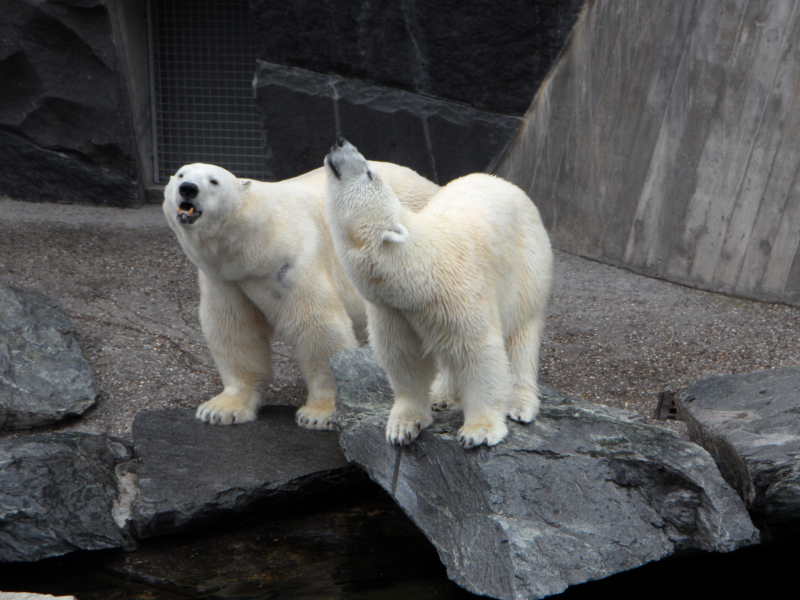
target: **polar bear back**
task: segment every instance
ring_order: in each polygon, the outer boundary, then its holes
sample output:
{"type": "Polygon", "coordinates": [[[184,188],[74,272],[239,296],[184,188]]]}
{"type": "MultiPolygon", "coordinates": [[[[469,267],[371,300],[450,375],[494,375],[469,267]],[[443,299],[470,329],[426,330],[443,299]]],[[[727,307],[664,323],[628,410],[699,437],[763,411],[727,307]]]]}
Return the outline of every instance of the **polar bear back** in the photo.
{"type": "MultiPolygon", "coordinates": [[[[403,207],[414,212],[418,212],[426,206],[431,197],[439,192],[440,186],[421,176],[410,168],[395,164],[377,161],[369,161],[370,167],[374,169],[384,181],[388,183],[400,200],[403,207]]],[[[325,171],[322,167],[283,182],[303,190],[324,202],[325,176],[325,171]]]]}
{"type": "Polygon", "coordinates": [[[449,229],[451,234],[438,239],[450,239],[439,246],[441,250],[449,250],[457,255],[440,258],[438,268],[449,272],[441,275],[451,281],[459,277],[463,281],[466,274],[478,273],[492,281],[486,289],[497,290],[499,301],[510,309],[525,305],[537,311],[543,307],[549,294],[552,253],[547,234],[536,206],[522,190],[505,180],[487,174],[473,174],[455,180],[443,188],[421,212],[420,216],[449,229]],[[464,264],[464,259],[474,264],[464,264]]]}

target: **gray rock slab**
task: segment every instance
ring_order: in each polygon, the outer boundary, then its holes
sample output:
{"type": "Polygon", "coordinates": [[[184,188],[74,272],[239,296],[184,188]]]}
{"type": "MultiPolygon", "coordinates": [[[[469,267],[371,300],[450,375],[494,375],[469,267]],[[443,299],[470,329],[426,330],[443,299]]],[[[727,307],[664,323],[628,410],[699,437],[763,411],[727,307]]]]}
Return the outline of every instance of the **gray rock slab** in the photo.
{"type": "Polygon", "coordinates": [[[688,548],[725,552],[758,542],[759,537],[740,498],[724,481],[707,451],[667,430],[636,423],[609,408],[559,396],[545,396],[538,421],[529,425],[510,424],[509,438],[497,446],[466,451],[457,443],[457,431],[463,420],[461,412],[437,413],[433,427],[424,430],[416,442],[406,449],[390,446],[384,438],[384,427],[392,399],[390,386],[371,351],[360,349],[336,354],[331,361],[346,414],[339,417],[341,444],[348,459],[362,465],[373,480],[383,486],[435,545],[451,579],[472,592],[503,599],[540,598],[563,591],[569,586],[624,571],[688,548]]]}
{"type": "Polygon", "coordinates": [[[66,417],[79,415],[95,404],[97,390],[91,370],[74,335],[75,328],[59,304],[38,292],[28,291],[0,282],[0,429],[24,429],[54,423],[66,417]]]}
{"type": "Polygon", "coordinates": [[[294,421],[295,406],[267,406],[262,408],[257,421],[233,426],[216,426],[202,423],[188,410],[144,411],[137,415],[133,427],[135,452],[139,460],[135,474],[138,496],[134,502],[131,529],[135,536],[142,538],[184,530],[209,521],[240,513],[257,505],[266,510],[359,485],[364,481],[363,474],[354,466],[348,464],[339,447],[337,433],[313,431],[301,428],[294,421]]]}
{"type": "Polygon", "coordinates": [[[772,370],[762,370],[741,375],[712,377],[682,390],[677,396],[679,413],[687,423],[690,438],[708,450],[715,458],[724,477],[739,493],[751,509],[768,522],[800,524],[800,367],[785,367],[772,370]]]}
{"type": "Polygon", "coordinates": [[[292,177],[319,167],[333,142],[341,135],[351,140],[368,159],[401,164],[442,185],[456,178],[470,173],[491,171],[521,124],[521,118],[484,111],[460,104],[439,100],[397,89],[370,84],[363,81],[257,61],[254,85],[257,106],[261,114],[267,144],[270,149],[268,167],[276,179],[292,177]]]}
{"type": "Polygon", "coordinates": [[[105,436],[77,433],[33,434],[27,437],[0,441],[0,562],[34,561],[65,554],[75,550],[94,550],[125,546],[124,532],[113,518],[114,507],[119,498],[119,487],[116,472],[117,465],[130,459],[130,449],[122,440],[105,436]]]}

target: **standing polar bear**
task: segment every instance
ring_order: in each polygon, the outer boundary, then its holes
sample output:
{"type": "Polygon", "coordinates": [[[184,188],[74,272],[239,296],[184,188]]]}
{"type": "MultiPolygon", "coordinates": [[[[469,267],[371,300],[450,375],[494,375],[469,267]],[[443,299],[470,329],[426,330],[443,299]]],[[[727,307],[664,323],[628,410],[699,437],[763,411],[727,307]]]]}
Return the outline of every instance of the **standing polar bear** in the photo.
{"type": "MultiPolygon", "coordinates": [[[[166,219],[190,261],[198,268],[201,328],[224,384],[223,392],[199,406],[196,417],[216,425],[254,421],[263,389],[272,379],[270,340],[275,334],[294,348],[294,356],[309,390],[306,404],[297,411],[297,424],[310,429],[330,429],[336,389],[328,361],[332,354],[357,345],[357,338],[365,338],[366,316],[363,299],[354,290],[336,259],[324,212],[325,174],[323,168],[277,184],[239,179],[221,167],[204,164],[182,166],[166,187],[163,208],[166,219]]],[[[409,209],[419,210],[440,187],[409,169],[387,163],[376,163],[374,168],[390,181],[409,209]]]]}
{"type": "Polygon", "coordinates": [[[385,432],[390,443],[408,444],[433,421],[431,404],[459,403],[464,409],[464,423],[458,435],[463,447],[498,444],[508,433],[505,417],[529,423],[538,415],[538,359],[552,277],[552,250],[538,211],[525,193],[514,185],[492,176],[476,173],[448,183],[417,215],[403,208],[391,184],[350,143],[340,138],[324,161],[327,174],[326,209],[337,255],[351,281],[366,300],[371,343],[388,376],[396,396],[385,432]]]}

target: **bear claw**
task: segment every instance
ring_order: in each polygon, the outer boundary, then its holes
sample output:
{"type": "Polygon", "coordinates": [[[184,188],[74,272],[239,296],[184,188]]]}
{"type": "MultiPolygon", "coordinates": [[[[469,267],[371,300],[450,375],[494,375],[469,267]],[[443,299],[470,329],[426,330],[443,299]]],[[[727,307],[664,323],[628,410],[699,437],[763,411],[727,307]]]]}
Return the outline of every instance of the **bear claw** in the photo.
{"type": "Polygon", "coordinates": [[[298,409],[296,416],[296,423],[300,426],[308,429],[319,430],[330,430],[334,429],[332,418],[333,410],[328,408],[322,409],[305,406],[298,409]]]}
{"type": "Polygon", "coordinates": [[[491,426],[481,425],[473,425],[467,426],[466,424],[459,429],[458,438],[459,443],[466,449],[473,448],[482,445],[493,446],[501,442],[506,437],[508,430],[506,425],[504,423],[491,426]]]}
{"type": "Polygon", "coordinates": [[[386,429],[386,438],[389,443],[397,445],[408,445],[417,438],[423,429],[432,424],[433,418],[431,414],[423,415],[414,413],[410,414],[405,414],[401,413],[390,414],[386,429]]]}

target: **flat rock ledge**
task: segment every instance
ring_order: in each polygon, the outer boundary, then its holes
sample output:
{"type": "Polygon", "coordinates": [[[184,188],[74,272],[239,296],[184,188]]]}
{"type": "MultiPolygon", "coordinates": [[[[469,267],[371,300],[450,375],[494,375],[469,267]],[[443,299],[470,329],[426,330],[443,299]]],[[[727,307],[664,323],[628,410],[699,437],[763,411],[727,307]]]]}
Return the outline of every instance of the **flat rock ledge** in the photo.
{"type": "Polygon", "coordinates": [[[677,396],[679,415],[686,421],[690,438],[710,452],[715,459],[725,479],[740,495],[751,510],[756,521],[768,528],[788,526],[800,529],[800,367],[785,367],[780,369],[758,371],[736,376],[715,376],[680,391],[677,396]]]}
{"type": "Polygon", "coordinates": [[[341,445],[348,459],[362,466],[373,480],[382,486],[435,545],[452,581],[472,592],[502,599],[541,598],[564,591],[568,586],[609,576],[689,548],[726,552],[760,541],[742,500],[724,481],[708,452],[665,429],[639,424],[606,407],[559,395],[544,396],[539,418],[531,425],[510,424],[509,438],[497,446],[466,451],[457,443],[457,431],[464,418],[459,410],[436,414],[435,424],[423,432],[415,443],[405,449],[388,445],[383,432],[392,400],[391,388],[373,353],[366,348],[339,353],[331,359],[343,412],[338,418],[341,445]]]}
{"type": "Polygon", "coordinates": [[[135,452],[138,458],[134,473],[136,494],[130,523],[132,534],[140,538],[181,531],[258,507],[267,511],[313,497],[324,497],[353,488],[366,480],[360,469],[348,463],[340,449],[336,432],[311,431],[297,426],[294,419],[296,408],[291,406],[267,406],[262,408],[257,421],[233,426],[216,426],[203,423],[187,410],[143,411],[136,416],[133,427],[135,452]]]}
{"type": "Polygon", "coordinates": [[[91,370],[74,335],[75,329],[67,315],[58,303],[37,292],[25,291],[0,281],[0,430],[25,429],[51,424],[67,417],[80,415],[96,403],[97,391],[91,370]]]}
{"type": "Polygon", "coordinates": [[[264,406],[256,422],[227,427],[203,424],[188,410],[144,411],[135,417],[133,446],[115,437],[78,433],[37,434],[0,441],[0,562],[31,562],[80,550],[132,547],[136,539],[188,530],[241,515],[247,511],[285,511],[306,502],[328,502],[339,495],[358,494],[369,482],[362,470],[346,461],[339,444],[337,433],[305,430],[295,424],[293,406],[264,406]]]}
{"type": "Polygon", "coordinates": [[[125,544],[124,530],[114,517],[121,496],[116,467],[130,459],[130,448],[121,440],[111,437],[80,433],[34,434],[25,438],[0,440],[0,562],[34,561],[64,554],[76,550],[93,550],[120,547],[125,544]]]}

